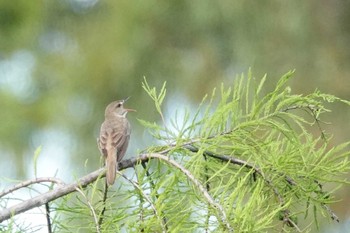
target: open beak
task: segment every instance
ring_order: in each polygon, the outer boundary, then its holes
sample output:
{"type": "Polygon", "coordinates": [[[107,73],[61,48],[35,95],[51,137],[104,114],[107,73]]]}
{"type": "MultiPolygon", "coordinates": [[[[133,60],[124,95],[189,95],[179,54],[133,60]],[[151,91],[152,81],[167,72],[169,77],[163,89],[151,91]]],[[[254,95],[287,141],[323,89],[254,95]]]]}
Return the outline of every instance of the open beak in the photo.
{"type": "MultiPolygon", "coordinates": [[[[136,110],[132,109],[123,108],[128,112],[136,112],[136,110]]],[[[131,96],[127,97],[127,98],[123,100],[123,104],[129,99],[130,99],[131,96]]]]}
{"type": "Polygon", "coordinates": [[[123,104],[124,103],[129,99],[130,99],[131,96],[127,97],[127,98],[123,100],[123,104]]]}
{"type": "Polygon", "coordinates": [[[136,112],[136,110],[132,109],[126,109],[126,108],[124,109],[128,112],[136,112]]]}

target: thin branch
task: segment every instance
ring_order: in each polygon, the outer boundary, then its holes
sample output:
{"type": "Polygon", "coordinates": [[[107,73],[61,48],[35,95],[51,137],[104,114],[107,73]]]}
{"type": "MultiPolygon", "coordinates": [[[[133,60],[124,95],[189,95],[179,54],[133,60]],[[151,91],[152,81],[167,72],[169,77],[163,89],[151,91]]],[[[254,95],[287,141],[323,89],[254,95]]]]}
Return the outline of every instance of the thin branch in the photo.
{"type": "Polygon", "coordinates": [[[30,199],[22,202],[11,207],[0,211],[0,222],[10,218],[15,215],[22,213],[30,209],[37,207],[61,197],[73,192],[79,187],[85,187],[89,184],[95,181],[101,174],[104,175],[106,169],[102,168],[83,177],[74,183],[62,186],[30,199]]]}
{"type": "Polygon", "coordinates": [[[289,215],[290,217],[290,213],[289,210],[284,210],[283,213],[283,223],[290,227],[294,227],[298,232],[302,232],[302,231],[295,222],[290,220],[289,215]]]}
{"type": "MultiPolygon", "coordinates": [[[[76,188],[84,188],[91,183],[95,182],[99,178],[105,176],[105,168],[101,168],[81,178],[77,181],[73,183],[64,185],[56,188],[47,192],[20,203],[6,209],[2,209],[0,212],[0,223],[5,220],[9,219],[13,216],[17,215],[26,211],[43,205],[54,200],[71,193],[76,191],[76,188]]],[[[124,169],[129,168],[134,166],[138,163],[143,161],[144,163],[150,159],[145,155],[140,155],[140,157],[128,160],[124,160],[119,163],[119,169],[124,169]]]]}
{"type": "Polygon", "coordinates": [[[46,213],[47,225],[48,229],[48,233],[52,233],[52,228],[50,216],[50,210],[49,203],[46,203],[45,205],[46,213]]]}
{"type": "MultiPolygon", "coordinates": [[[[232,129],[228,130],[222,132],[217,134],[211,135],[205,138],[200,137],[196,138],[190,139],[187,141],[181,143],[179,146],[177,142],[176,142],[169,144],[169,148],[164,150],[160,152],[157,152],[162,154],[167,153],[173,149],[173,148],[178,146],[179,147],[185,148],[188,146],[193,146],[193,144],[205,141],[206,140],[214,139],[219,137],[231,134],[236,131],[241,127],[237,126],[232,129]]],[[[281,112],[287,112],[291,110],[300,109],[305,109],[311,110],[309,109],[315,106],[311,105],[294,105],[283,109],[271,115],[266,116],[263,118],[268,118],[272,116],[281,112]]],[[[312,113],[310,114],[313,116],[314,116],[312,113]]]]}
{"type": "Polygon", "coordinates": [[[93,216],[96,228],[96,231],[99,233],[100,233],[100,225],[99,225],[97,217],[94,209],[89,200],[82,190],[81,189],[77,187],[76,190],[78,192],[84,197],[91,212],[92,216],[93,216]]]}
{"type": "MultiPolygon", "coordinates": [[[[140,215],[139,219],[140,217],[140,225],[141,227],[140,232],[145,232],[145,230],[143,226],[144,226],[144,201],[141,194],[137,195],[139,196],[139,203],[140,215]]],[[[137,172],[136,169],[134,169],[136,177],[138,183],[140,183],[140,180],[137,172]]],[[[142,165],[144,166],[143,162],[142,165]]]]}
{"type": "Polygon", "coordinates": [[[25,181],[15,185],[1,192],[0,193],[0,198],[4,197],[4,196],[17,190],[28,186],[33,184],[40,183],[48,182],[50,183],[54,183],[60,186],[64,186],[65,184],[63,181],[55,177],[41,177],[25,181]]]}
{"type": "MultiPolygon", "coordinates": [[[[151,175],[148,170],[145,164],[145,161],[142,161],[141,164],[144,170],[146,171],[146,175],[148,178],[152,189],[155,190],[155,192],[155,196],[158,200],[159,199],[159,195],[157,190],[156,190],[155,189],[155,185],[152,179],[151,175]]],[[[165,230],[168,231],[168,225],[167,223],[168,221],[165,215],[161,214],[163,219],[163,223],[165,227],[165,230]]]]}
{"type": "MultiPolygon", "coordinates": [[[[208,171],[207,158],[207,157],[204,153],[203,157],[205,161],[205,179],[206,189],[209,193],[210,190],[210,187],[208,171]]],[[[205,232],[208,233],[209,231],[209,227],[210,211],[209,205],[208,203],[208,207],[207,214],[205,220],[205,232]]]]}
{"type": "MultiPolygon", "coordinates": [[[[177,145],[177,142],[176,142],[169,144],[169,148],[158,153],[164,154],[162,153],[167,153],[177,146],[184,148],[186,148],[186,146],[191,146],[196,143],[203,142],[203,141],[212,139],[231,134],[236,131],[241,127],[238,126],[226,131],[221,132],[221,133],[209,136],[205,138],[200,137],[191,139],[187,140],[189,141],[184,142],[179,145],[177,145]]],[[[281,110],[278,112],[286,112],[291,110],[307,108],[309,109],[311,105],[302,106],[296,105],[294,105],[281,110]]],[[[271,115],[267,116],[265,118],[271,117],[271,115]]]]}
{"type": "MultiPolygon", "coordinates": [[[[254,172],[260,175],[270,187],[272,187],[274,192],[278,198],[280,202],[280,203],[284,203],[283,197],[279,194],[278,190],[272,186],[272,182],[264,176],[260,169],[258,167],[251,164],[243,160],[229,156],[222,155],[218,155],[208,151],[204,151],[204,154],[210,157],[218,159],[222,161],[228,162],[245,167],[246,167],[255,171],[254,172]]],[[[192,152],[197,152],[199,151],[198,148],[197,148],[193,146],[186,146],[186,149],[190,150],[192,152]]]]}
{"type": "Polygon", "coordinates": [[[233,232],[233,229],[227,219],[226,214],[223,207],[213,199],[202,184],[186,169],[175,161],[166,156],[163,155],[158,153],[151,153],[145,155],[151,158],[157,158],[162,160],[168,163],[182,171],[193,183],[200,191],[206,199],[218,212],[221,217],[221,220],[225,227],[229,232],[233,232]]]}
{"type": "Polygon", "coordinates": [[[103,208],[100,215],[99,220],[99,222],[98,220],[100,226],[102,225],[105,211],[106,209],[106,203],[108,191],[108,186],[107,182],[105,182],[105,186],[103,198],[103,208]]]}
{"type": "MultiPolygon", "coordinates": [[[[204,154],[210,157],[221,160],[222,161],[228,162],[248,168],[254,170],[254,172],[260,176],[264,181],[272,190],[279,201],[281,207],[285,207],[285,202],[283,196],[279,193],[278,189],[274,186],[271,180],[266,177],[258,167],[251,164],[243,160],[229,156],[221,155],[217,155],[213,153],[208,151],[204,151],[204,154]]],[[[284,222],[286,222],[290,225],[295,227],[298,232],[302,232],[289,216],[289,210],[287,209],[285,210],[284,211],[284,222]]],[[[186,149],[190,150],[192,152],[196,152],[200,151],[196,147],[192,146],[186,146],[186,149]]]]}
{"type": "Polygon", "coordinates": [[[161,218],[158,212],[151,199],[144,193],[142,189],[137,183],[132,180],[128,178],[123,174],[118,171],[116,172],[120,175],[134,186],[147,201],[150,204],[152,209],[154,213],[157,217],[160,222],[161,222],[162,230],[163,233],[167,232],[162,219],[161,218]]]}
{"type": "Polygon", "coordinates": [[[339,218],[338,217],[330,208],[331,207],[329,207],[323,203],[322,202],[322,207],[327,210],[330,215],[332,219],[333,220],[339,222],[340,222],[339,218]]]}

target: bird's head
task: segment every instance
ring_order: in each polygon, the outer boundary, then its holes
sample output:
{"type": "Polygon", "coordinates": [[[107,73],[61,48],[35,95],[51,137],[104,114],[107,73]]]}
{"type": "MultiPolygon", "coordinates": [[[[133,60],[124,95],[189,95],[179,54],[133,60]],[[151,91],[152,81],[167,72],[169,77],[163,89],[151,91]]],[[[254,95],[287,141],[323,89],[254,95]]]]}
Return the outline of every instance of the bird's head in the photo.
{"type": "Polygon", "coordinates": [[[137,111],[133,109],[124,108],[124,104],[130,97],[127,98],[123,100],[120,100],[114,101],[107,106],[105,111],[105,115],[106,117],[113,116],[122,117],[126,117],[127,113],[129,112],[133,112],[137,111]]]}

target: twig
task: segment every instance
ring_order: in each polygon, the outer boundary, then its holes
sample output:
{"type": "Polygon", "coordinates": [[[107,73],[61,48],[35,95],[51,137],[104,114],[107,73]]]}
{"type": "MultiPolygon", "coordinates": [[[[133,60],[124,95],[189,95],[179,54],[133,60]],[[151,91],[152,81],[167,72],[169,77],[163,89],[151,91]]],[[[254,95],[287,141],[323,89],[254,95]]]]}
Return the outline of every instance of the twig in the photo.
{"type": "Polygon", "coordinates": [[[294,227],[298,232],[302,232],[301,230],[296,223],[289,218],[290,214],[289,210],[284,210],[283,213],[283,223],[290,227],[294,227]]]}
{"type": "MultiPolygon", "coordinates": [[[[250,168],[248,169],[253,169],[255,173],[259,174],[265,181],[270,187],[272,187],[274,192],[278,198],[281,203],[284,203],[283,197],[279,194],[278,190],[272,186],[272,182],[266,178],[258,167],[251,164],[243,160],[229,156],[222,155],[218,155],[208,151],[204,151],[204,154],[210,157],[218,159],[222,161],[228,162],[245,167],[250,168]]],[[[192,146],[186,146],[186,149],[190,150],[192,152],[197,152],[199,151],[196,147],[192,146]]]]}
{"type": "Polygon", "coordinates": [[[322,207],[327,210],[330,215],[333,221],[334,220],[338,222],[340,222],[340,221],[337,215],[326,205],[322,203],[322,207]]]}
{"type": "MultiPolygon", "coordinates": [[[[140,217],[140,223],[141,227],[140,232],[145,232],[145,230],[143,226],[144,226],[144,209],[143,207],[144,201],[141,194],[139,194],[139,201],[140,217]]],[[[135,168],[134,169],[136,177],[138,183],[140,183],[139,180],[138,174],[135,168]]],[[[144,166],[143,162],[142,165],[144,166]]]]}
{"type": "MultiPolygon", "coordinates": [[[[141,164],[143,168],[146,172],[146,175],[150,181],[151,188],[156,191],[155,192],[155,196],[158,200],[159,199],[159,195],[157,190],[155,190],[155,189],[155,185],[152,179],[151,175],[148,170],[145,164],[145,161],[142,161],[141,164]]],[[[165,230],[168,231],[168,227],[167,220],[166,215],[165,217],[162,213],[161,216],[162,214],[163,223],[165,227],[165,230]]]]}
{"type": "MultiPolygon", "coordinates": [[[[84,188],[89,184],[95,181],[100,177],[105,177],[105,168],[101,168],[79,179],[78,181],[71,184],[67,184],[54,189],[30,199],[22,202],[6,209],[2,209],[0,212],[0,223],[5,220],[31,209],[38,207],[54,200],[61,197],[76,191],[76,188],[84,188]]],[[[130,159],[128,160],[124,160],[119,163],[119,168],[120,170],[135,166],[136,163],[149,161],[149,158],[145,155],[141,155],[137,158],[130,159]]]]}
{"type": "Polygon", "coordinates": [[[56,185],[62,186],[66,184],[61,180],[57,178],[53,177],[40,177],[34,179],[25,181],[15,185],[1,192],[0,193],[0,198],[4,197],[4,196],[17,190],[28,186],[33,184],[40,183],[48,182],[58,184],[56,185]]]}
{"type": "Polygon", "coordinates": [[[192,182],[201,192],[207,201],[215,208],[221,217],[221,220],[225,227],[229,232],[233,232],[234,231],[227,219],[226,214],[222,206],[214,200],[199,181],[186,169],[175,161],[166,156],[163,155],[158,153],[151,153],[146,155],[147,157],[160,159],[168,163],[177,168],[185,174],[192,182]]]}
{"type": "Polygon", "coordinates": [[[45,205],[46,213],[47,225],[48,229],[48,233],[52,233],[52,229],[50,216],[50,212],[49,203],[46,203],[45,205]]]}
{"type": "MultiPolygon", "coordinates": [[[[218,159],[222,161],[228,162],[248,168],[254,170],[254,172],[260,176],[264,181],[272,190],[275,195],[279,201],[280,206],[283,207],[285,206],[285,202],[283,197],[279,192],[270,179],[267,178],[258,167],[251,164],[243,160],[229,156],[221,155],[217,155],[213,153],[208,151],[204,151],[204,154],[210,157],[218,159]]],[[[289,210],[285,208],[284,213],[284,222],[286,222],[290,225],[295,227],[298,232],[302,232],[289,216],[289,210]]],[[[200,151],[196,147],[192,146],[186,146],[186,149],[190,150],[192,152],[196,152],[200,151]]]]}
{"type": "Polygon", "coordinates": [[[89,184],[95,181],[101,174],[104,175],[105,173],[104,167],[83,177],[74,183],[62,186],[30,199],[22,202],[11,207],[0,211],[0,222],[10,218],[10,217],[26,211],[33,208],[38,207],[44,204],[54,200],[58,198],[73,192],[79,187],[85,187],[89,184]]]}
{"type": "Polygon", "coordinates": [[[158,219],[161,223],[162,228],[162,232],[165,233],[166,231],[166,229],[162,220],[160,217],[160,216],[151,199],[145,194],[140,186],[135,182],[128,178],[123,174],[118,171],[116,172],[120,175],[134,186],[147,201],[150,205],[154,213],[157,217],[158,219]]]}
{"type": "MultiPolygon", "coordinates": [[[[210,189],[209,178],[208,174],[207,157],[204,153],[203,157],[206,163],[205,164],[205,179],[206,189],[209,193],[210,189]]],[[[205,227],[206,225],[205,232],[208,233],[209,231],[209,227],[210,211],[209,205],[208,203],[208,208],[207,212],[208,210],[205,220],[205,227]]]]}
{"type": "Polygon", "coordinates": [[[99,225],[97,217],[94,209],[90,202],[84,193],[81,189],[77,187],[76,190],[78,192],[84,197],[91,212],[92,216],[93,216],[96,228],[96,231],[99,233],[100,233],[100,225],[99,225]]]}
{"type": "Polygon", "coordinates": [[[100,215],[99,220],[99,222],[98,220],[100,226],[102,225],[105,211],[106,209],[106,203],[108,191],[108,185],[106,181],[105,183],[103,201],[103,208],[100,215]]]}

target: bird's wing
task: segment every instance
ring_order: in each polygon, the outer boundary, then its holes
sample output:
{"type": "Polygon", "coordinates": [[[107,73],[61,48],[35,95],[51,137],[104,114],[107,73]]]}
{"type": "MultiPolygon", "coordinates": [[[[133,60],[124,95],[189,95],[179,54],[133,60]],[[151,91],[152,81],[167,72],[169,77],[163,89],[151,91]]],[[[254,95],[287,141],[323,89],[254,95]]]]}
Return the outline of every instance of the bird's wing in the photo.
{"type": "Polygon", "coordinates": [[[123,143],[118,150],[117,155],[117,161],[120,162],[124,156],[126,152],[128,145],[130,136],[129,135],[125,135],[124,138],[123,143]]]}

